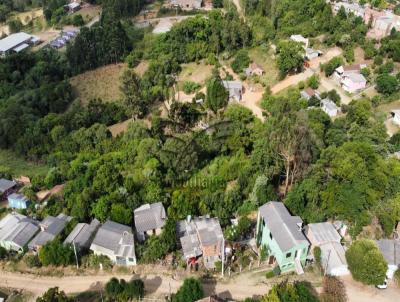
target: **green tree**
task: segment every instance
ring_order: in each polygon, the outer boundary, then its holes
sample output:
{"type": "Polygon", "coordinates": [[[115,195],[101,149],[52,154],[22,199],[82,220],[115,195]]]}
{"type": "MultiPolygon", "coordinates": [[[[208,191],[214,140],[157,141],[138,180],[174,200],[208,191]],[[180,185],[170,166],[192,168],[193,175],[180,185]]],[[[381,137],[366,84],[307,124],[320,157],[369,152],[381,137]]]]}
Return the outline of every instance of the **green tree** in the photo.
{"type": "Polygon", "coordinates": [[[384,73],[379,75],[378,76],[376,80],[376,85],[377,91],[384,94],[389,95],[397,91],[398,91],[398,84],[397,78],[388,74],[384,73]]]}
{"type": "Polygon", "coordinates": [[[172,301],[175,302],[194,302],[204,297],[204,294],[202,286],[199,280],[192,278],[189,278],[185,279],[183,284],[179,289],[175,296],[173,297],[172,301]]]}
{"type": "Polygon", "coordinates": [[[228,93],[223,84],[219,76],[216,76],[210,80],[207,85],[207,89],[206,102],[207,106],[215,113],[220,109],[225,107],[228,103],[228,93]]]}
{"type": "Polygon", "coordinates": [[[309,79],[308,77],[307,84],[307,85],[313,89],[318,89],[318,88],[320,81],[319,76],[317,74],[313,74],[309,79]]]}
{"type": "Polygon", "coordinates": [[[37,298],[36,301],[37,302],[72,302],[75,300],[74,299],[67,296],[64,291],[59,291],[59,288],[57,287],[53,287],[55,288],[51,288],[44,293],[43,296],[37,298]]]}
{"type": "Polygon", "coordinates": [[[244,72],[244,69],[248,67],[250,62],[250,58],[247,51],[245,50],[239,50],[231,64],[231,66],[234,72],[239,74],[240,73],[244,72]]]}
{"type": "Polygon", "coordinates": [[[125,225],[131,225],[132,221],[132,211],[123,204],[119,203],[116,204],[112,204],[111,209],[110,216],[111,220],[112,220],[125,225]]]}
{"type": "Polygon", "coordinates": [[[42,246],[39,251],[39,259],[43,266],[53,265],[58,266],[66,266],[71,264],[75,261],[73,249],[70,245],[63,245],[58,238],[42,246]]]}
{"type": "Polygon", "coordinates": [[[281,41],[279,44],[277,49],[278,53],[277,64],[280,72],[281,78],[282,78],[291,72],[296,72],[302,69],[303,64],[304,60],[303,58],[304,54],[304,49],[302,44],[289,40],[291,41],[281,41]]]}
{"type": "Polygon", "coordinates": [[[147,111],[146,104],[142,95],[141,79],[135,72],[134,70],[130,69],[126,69],[123,73],[121,77],[121,84],[120,89],[123,95],[124,102],[131,112],[133,117],[142,117],[145,112],[147,111]]]}
{"type": "Polygon", "coordinates": [[[346,259],[348,263],[348,267],[354,279],[368,285],[376,285],[383,284],[386,276],[387,268],[387,264],[375,242],[366,239],[362,239],[354,242],[346,252],[346,259]]]}

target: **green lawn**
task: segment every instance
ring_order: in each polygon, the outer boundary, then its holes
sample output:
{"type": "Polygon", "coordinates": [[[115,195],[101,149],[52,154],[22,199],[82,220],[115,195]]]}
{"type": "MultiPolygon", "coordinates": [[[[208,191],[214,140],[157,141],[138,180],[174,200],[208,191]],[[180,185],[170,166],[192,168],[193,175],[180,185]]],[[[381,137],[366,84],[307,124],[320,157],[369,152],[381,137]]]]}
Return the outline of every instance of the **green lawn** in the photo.
{"type": "Polygon", "coordinates": [[[39,174],[46,173],[49,168],[45,165],[35,164],[27,161],[22,158],[15,155],[12,151],[4,150],[0,149],[0,165],[10,169],[13,176],[16,177],[23,175],[31,177],[39,174]]]}

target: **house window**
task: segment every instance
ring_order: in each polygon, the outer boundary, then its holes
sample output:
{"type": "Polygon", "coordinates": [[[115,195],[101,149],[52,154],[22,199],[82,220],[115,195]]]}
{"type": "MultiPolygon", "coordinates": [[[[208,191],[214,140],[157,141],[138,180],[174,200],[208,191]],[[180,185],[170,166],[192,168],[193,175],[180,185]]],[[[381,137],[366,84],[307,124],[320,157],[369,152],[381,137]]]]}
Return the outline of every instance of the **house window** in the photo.
{"type": "Polygon", "coordinates": [[[272,241],[273,238],[272,233],[270,232],[269,236],[272,241]]]}
{"type": "Polygon", "coordinates": [[[290,252],[286,254],[286,258],[290,258],[291,256],[291,252],[290,252]]]}
{"type": "Polygon", "coordinates": [[[134,259],[132,258],[128,258],[129,263],[130,262],[134,262],[134,259]]]}

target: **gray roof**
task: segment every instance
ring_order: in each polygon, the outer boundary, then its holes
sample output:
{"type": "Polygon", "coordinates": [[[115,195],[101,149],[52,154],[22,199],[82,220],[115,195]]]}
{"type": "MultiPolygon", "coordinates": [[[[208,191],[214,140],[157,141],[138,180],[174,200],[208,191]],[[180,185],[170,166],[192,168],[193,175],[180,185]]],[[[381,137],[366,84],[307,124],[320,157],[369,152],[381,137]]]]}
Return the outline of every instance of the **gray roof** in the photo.
{"type": "Polygon", "coordinates": [[[205,216],[201,216],[192,219],[184,220],[177,222],[177,233],[180,239],[181,244],[184,255],[187,258],[196,257],[202,255],[202,247],[213,245],[223,241],[223,235],[221,227],[218,218],[209,218],[205,216]]]}
{"type": "Polygon", "coordinates": [[[132,232],[130,227],[108,220],[99,228],[97,233],[91,245],[90,250],[96,250],[97,246],[103,249],[105,249],[113,253],[114,255],[124,257],[135,257],[134,240],[132,232]]]}
{"type": "Polygon", "coordinates": [[[32,36],[28,34],[23,32],[19,32],[19,33],[12,34],[5,38],[1,40],[0,41],[0,50],[1,52],[5,52],[10,50],[16,47],[25,42],[31,40],[32,36]]]}
{"type": "Polygon", "coordinates": [[[347,272],[347,263],[345,255],[345,250],[343,246],[338,242],[328,242],[320,246],[321,252],[321,260],[322,264],[326,269],[326,273],[331,275],[335,275],[334,270],[339,269],[342,267],[346,267],[347,272]]]}
{"type": "Polygon", "coordinates": [[[38,246],[42,246],[51,241],[58,235],[62,232],[65,227],[66,223],[70,221],[73,218],[64,214],[60,214],[56,217],[52,216],[48,216],[39,224],[42,231],[38,233],[28,245],[29,248],[33,249],[38,246]]]}
{"type": "Polygon", "coordinates": [[[366,82],[366,80],[364,76],[362,74],[358,73],[354,73],[350,72],[352,73],[345,73],[344,76],[349,78],[352,82],[359,83],[366,82]]]}
{"type": "Polygon", "coordinates": [[[377,241],[377,244],[382,254],[389,265],[400,265],[400,240],[386,239],[382,239],[377,241]]]}
{"type": "Polygon", "coordinates": [[[321,101],[321,106],[322,106],[328,110],[338,110],[339,108],[333,101],[327,98],[326,98],[322,100],[321,101]]]}
{"type": "Polygon", "coordinates": [[[134,215],[135,227],[137,232],[144,232],[155,229],[161,228],[165,225],[166,215],[165,209],[161,202],[150,204],[146,204],[134,210],[134,215]]]}
{"type": "Polygon", "coordinates": [[[297,216],[291,216],[291,215],[282,202],[271,201],[265,204],[259,208],[259,212],[266,225],[271,232],[273,236],[280,248],[282,252],[284,252],[300,244],[309,244],[308,240],[300,229],[303,222],[301,218],[297,216]]]}
{"type": "Polygon", "coordinates": [[[316,223],[308,224],[306,227],[306,233],[307,235],[311,233],[313,234],[309,238],[312,244],[317,245],[323,244],[329,242],[339,242],[340,244],[341,238],[341,237],[334,227],[332,223],[328,222],[324,222],[320,223],[316,223]]]}
{"type": "Polygon", "coordinates": [[[242,82],[240,81],[228,81],[224,80],[223,82],[222,80],[223,86],[227,89],[240,89],[241,91],[242,87],[242,82]]]}
{"type": "Polygon", "coordinates": [[[75,244],[78,248],[89,248],[92,240],[95,234],[100,226],[100,222],[96,219],[94,219],[90,224],[84,223],[78,223],[73,230],[64,241],[64,244],[70,244],[74,242],[75,244]]]}
{"type": "Polygon", "coordinates": [[[13,181],[11,181],[3,178],[1,179],[0,180],[0,194],[1,194],[14,187],[15,185],[16,187],[16,183],[13,181]]]}
{"type": "Polygon", "coordinates": [[[38,222],[27,217],[23,215],[13,213],[8,215],[0,221],[0,242],[4,241],[11,242],[12,244],[21,248],[25,246],[34,235],[39,229],[37,225],[38,222]]]}

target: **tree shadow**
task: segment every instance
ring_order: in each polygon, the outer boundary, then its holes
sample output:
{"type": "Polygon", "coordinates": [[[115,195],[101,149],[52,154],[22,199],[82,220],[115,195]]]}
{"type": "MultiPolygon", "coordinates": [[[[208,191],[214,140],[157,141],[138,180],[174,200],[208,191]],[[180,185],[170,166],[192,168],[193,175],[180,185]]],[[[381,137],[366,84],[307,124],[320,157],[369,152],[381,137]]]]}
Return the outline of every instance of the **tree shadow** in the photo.
{"type": "MultiPolygon", "coordinates": [[[[142,279],[145,285],[145,290],[146,294],[152,294],[156,292],[159,288],[160,287],[162,282],[162,278],[158,276],[157,276],[153,278],[143,277],[142,279]]],[[[133,279],[135,279],[134,277],[133,279]]]]}

